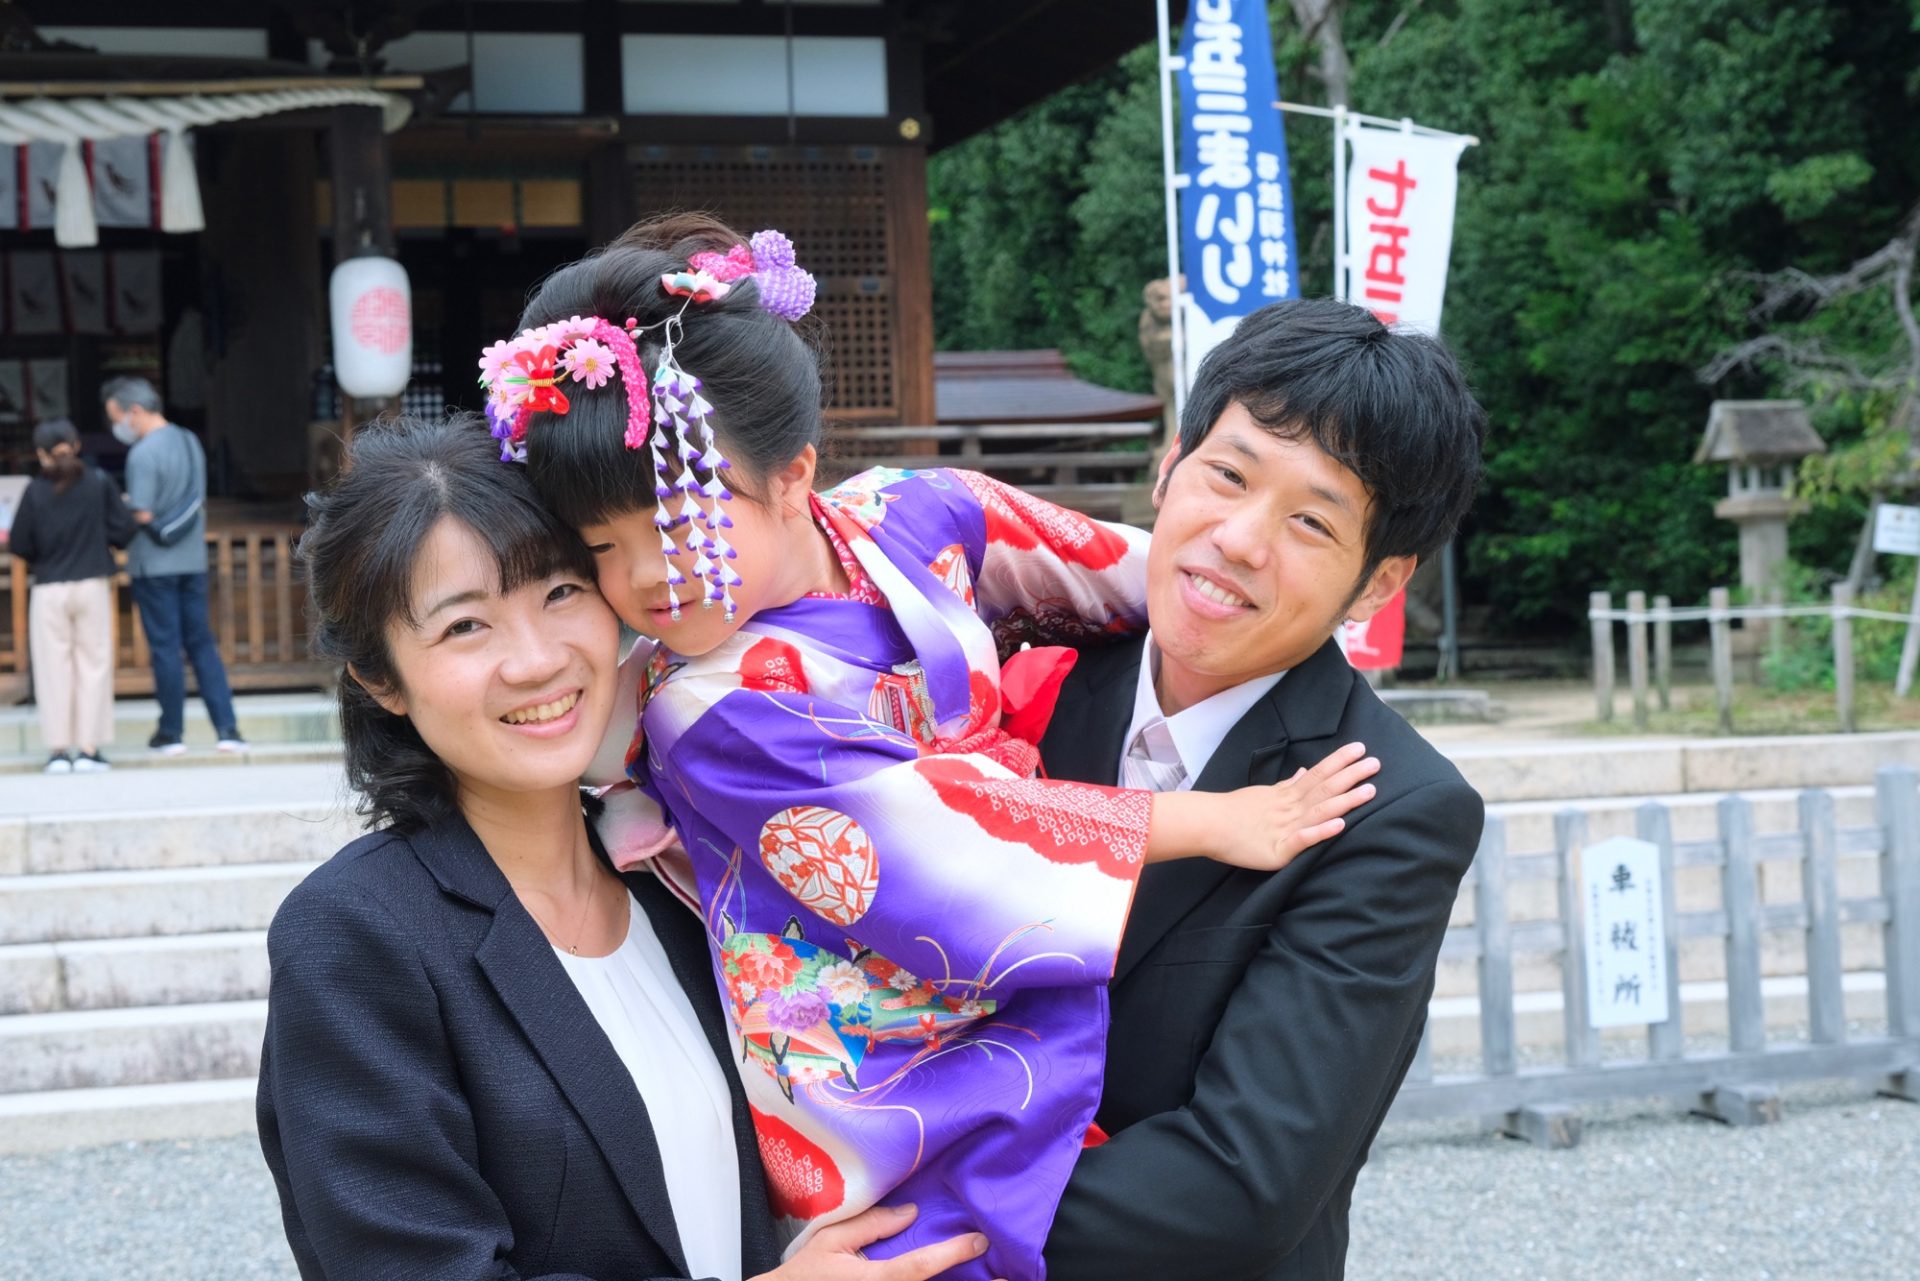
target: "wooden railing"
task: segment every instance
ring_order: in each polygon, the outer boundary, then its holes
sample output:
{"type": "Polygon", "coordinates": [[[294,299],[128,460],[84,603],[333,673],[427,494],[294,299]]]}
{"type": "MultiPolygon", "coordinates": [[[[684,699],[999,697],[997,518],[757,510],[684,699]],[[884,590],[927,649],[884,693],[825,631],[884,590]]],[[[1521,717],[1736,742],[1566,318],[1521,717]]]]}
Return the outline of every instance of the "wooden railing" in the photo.
{"type": "Polygon", "coordinates": [[[1101,518],[1120,519],[1143,497],[1151,481],[1152,445],[1161,425],[1156,421],[1125,423],[1081,423],[910,427],[841,425],[834,430],[831,464],[843,475],[876,466],[903,468],[958,467],[979,471],[1017,485],[1036,496],[1101,518]]]}
{"type": "MultiPolygon", "coordinates": [[[[323,685],[330,679],[328,667],[309,659],[305,577],[292,547],[301,530],[294,524],[244,524],[208,530],[209,617],[231,685],[236,689],[296,688],[323,685]]],[[[151,694],[153,687],[146,637],[138,622],[123,552],[115,555],[122,568],[114,577],[114,622],[115,690],[122,695],[151,694]]],[[[28,576],[24,562],[12,557],[6,580],[10,607],[0,613],[8,629],[0,641],[0,693],[17,698],[29,685],[28,576]]]]}
{"type": "Polygon", "coordinates": [[[1654,847],[1664,951],[1645,940],[1659,960],[1667,1018],[1646,1025],[1647,1053],[1631,1059],[1603,1059],[1601,1036],[1589,1014],[1589,970],[1602,947],[1620,948],[1621,939],[1590,928],[1590,904],[1581,892],[1583,859],[1607,855],[1587,838],[1587,815],[1575,808],[1556,816],[1554,851],[1509,852],[1502,817],[1490,817],[1460,895],[1471,904],[1472,923],[1449,928],[1440,955],[1479,962],[1480,1070],[1435,1074],[1431,1024],[1389,1117],[1406,1121],[1459,1116],[1499,1117],[1498,1127],[1548,1146],[1567,1147],[1579,1139],[1578,1105],[1607,1099],[1663,1095],[1688,1097],[1696,1110],[1739,1124],[1777,1117],[1780,1083],[1834,1077],[1881,1077],[1883,1093],[1920,1101],[1920,778],[1907,766],[1886,766],[1876,774],[1876,820],[1871,826],[1838,828],[1834,793],[1817,789],[1801,794],[1797,830],[1757,833],[1750,800],[1731,794],[1718,803],[1718,835],[1710,840],[1675,841],[1668,806],[1650,799],[1636,811],[1637,838],[1654,847]],[[1558,954],[1562,978],[1563,1062],[1522,1065],[1516,1031],[1514,957],[1558,954]],[[1725,950],[1727,1049],[1688,1045],[1680,952],[1685,939],[1720,939],[1725,950]],[[1770,1042],[1763,979],[1763,933],[1799,931],[1805,939],[1808,1037],[1770,1042]],[[1843,981],[1842,924],[1879,925],[1885,980],[1886,1032],[1860,1035],[1850,1030],[1843,981]],[[1558,919],[1516,920],[1509,915],[1509,886],[1521,882],[1552,882],[1558,889],[1558,919]],[[1679,910],[1675,871],[1716,867],[1721,881],[1719,910],[1679,910]],[[1798,903],[1771,903],[1759,892],[1761,862],[1798,863],[1802,889],[1798,903]],[[1857,858],[1879,862],[1877,895],[1842,898],[1840,864],[1857,858]]]}

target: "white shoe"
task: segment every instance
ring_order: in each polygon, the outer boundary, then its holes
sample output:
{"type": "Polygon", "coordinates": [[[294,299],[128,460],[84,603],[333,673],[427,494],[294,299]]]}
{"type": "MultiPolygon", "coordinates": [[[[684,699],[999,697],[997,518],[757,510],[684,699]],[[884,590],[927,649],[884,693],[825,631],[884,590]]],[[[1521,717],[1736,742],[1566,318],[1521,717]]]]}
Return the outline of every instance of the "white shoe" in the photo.
{"type": "Polygon", "coordinates": [[[43,769],[43,773],[51,775],[56,774],[67,774],[74,771],[74,763],[67,753],[59,752],[51,755],[43,769]]]}
{"type": "Polygon", "coordinates": [[[75,754],[72,760],[72,770],[77,773],[102,772],[111,770],[111,765],[97,751],[92,753],[83,753],[75,754]]]}

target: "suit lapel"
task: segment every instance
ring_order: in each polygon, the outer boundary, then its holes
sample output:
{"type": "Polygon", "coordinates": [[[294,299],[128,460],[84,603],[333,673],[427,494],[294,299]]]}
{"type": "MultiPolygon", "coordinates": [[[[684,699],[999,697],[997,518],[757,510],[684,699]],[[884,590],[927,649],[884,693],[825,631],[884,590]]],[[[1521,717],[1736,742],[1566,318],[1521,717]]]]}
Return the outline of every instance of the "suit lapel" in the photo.
{"type": "Polygon", "coordinates": [[[1144,656],[1142,644],[1136,641],[1082,651],[1063,688],[1054,715],[1040,745],[1047,773],[1052,778],[1111,786],[1117,777],[1123,737],[1131,720],[1139,668],[1144,656]]]}
{"type": "Polygon", "coordinates": [[[683,1275],[686,1266],[649,1117],[631,1077],[553,952],[549,941],[512,892],[510,884],[463,819],[456,818],[416,837],[413,846],[446,889],[493,912],[493,923],[475,953],[477,963],[598,1146],[646,1230],[683,1275]]]}
{"type": "MultiPolygon", "coordinates": [[[[1255,784],[1272,784],[1290,775],[1311,754],[1316,761],[1321,754],[1312,745],[1335,731],[1353,679],[1350,667],[1332,640],[1291,672],[1232,727],[1196,780],[1193,791],[1224,792],[1255,784]]],[[[1144,871],[1117,959],[1113,983],[1120,983],[1154,946],[1237,869],[1213,860],[1195,857],[1147,867],[1144,871]]]]}

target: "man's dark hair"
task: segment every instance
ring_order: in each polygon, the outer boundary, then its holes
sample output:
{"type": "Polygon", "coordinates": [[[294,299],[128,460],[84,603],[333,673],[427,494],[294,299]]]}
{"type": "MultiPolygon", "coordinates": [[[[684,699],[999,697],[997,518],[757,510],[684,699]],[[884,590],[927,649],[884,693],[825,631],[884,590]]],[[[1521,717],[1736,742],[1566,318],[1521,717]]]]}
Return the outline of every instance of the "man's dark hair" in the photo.
{"type": "Polygon", "coordinates": [[[1202,363],[1181,417],[1180,444],[1183,458],[1197,449],[1230,404],[1237,402],[1265,429],[1288,441],[1307,439],[1358,476],[1371,499],[1362,582],[1387,558],[1431,555],[1451,537],[1475,495],[1487,420],[1449,350],[1440,341],[1414,331],[1390,329],[1365,309],[1332,299],[1277,302],[1252,313],[1202,363]]]}
{"type": "Polygon", "coordinates": [[[404,830],[418,829],[454,813],[457,789],[451,771],[421,738],[409,719],[386,711],[367,689],[399,687],[387,635],[390,622],[412,621],[414,573],[420,550],[434,524],[446,516],[469,529],[491,554],[503,593],[558,572],[570,572],[592,582],[592,556],[574,533],[538,500],[522,466],[498,462],[498,446],[478,416],[462,415],[445,420],[392,420],[366,426],[354,435],[347,468],[325,491],[307,496],[309,524],[297,548],[307,567],[314,656],[341,665],[338,694],[347,777],[370,824],[386,823],[404,830]]]}

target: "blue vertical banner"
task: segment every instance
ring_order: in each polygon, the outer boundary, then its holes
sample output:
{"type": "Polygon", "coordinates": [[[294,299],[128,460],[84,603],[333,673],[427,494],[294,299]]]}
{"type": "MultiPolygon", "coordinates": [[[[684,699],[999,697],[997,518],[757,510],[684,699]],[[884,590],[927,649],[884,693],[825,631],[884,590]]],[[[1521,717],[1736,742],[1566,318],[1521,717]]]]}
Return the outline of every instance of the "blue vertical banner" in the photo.
{"type": "Polygon", "coordinates": [[[1299,297],[1289,174],[1265,0],[1191,0],[1181,42],[1184,63],[1176,73],[1181,115],[1180,171],[1187,179],[1179,194],[1180,249],[1188,300],[1185,311],[1188,383],[1205,352],[1230,333],[1240,318],[1268,303],[1299,297]]]}

